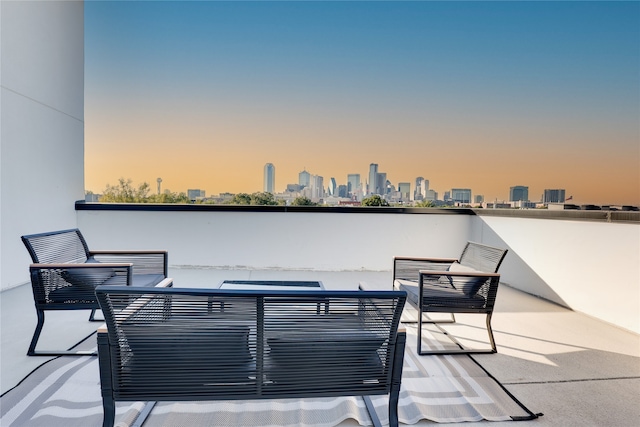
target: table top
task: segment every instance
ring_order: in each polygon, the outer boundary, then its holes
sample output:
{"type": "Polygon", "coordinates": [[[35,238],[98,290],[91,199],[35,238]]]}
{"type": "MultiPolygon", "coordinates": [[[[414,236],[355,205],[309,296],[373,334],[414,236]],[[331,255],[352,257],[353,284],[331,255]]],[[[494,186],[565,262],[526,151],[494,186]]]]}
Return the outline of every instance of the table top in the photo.
{"type": "Polygon", "coordinates": [[[325,290],[322,282],[318,281],[272,280],[223,280],[218,288],[225,289],[247,290],[251,289],[286,290],[325,290]]]}

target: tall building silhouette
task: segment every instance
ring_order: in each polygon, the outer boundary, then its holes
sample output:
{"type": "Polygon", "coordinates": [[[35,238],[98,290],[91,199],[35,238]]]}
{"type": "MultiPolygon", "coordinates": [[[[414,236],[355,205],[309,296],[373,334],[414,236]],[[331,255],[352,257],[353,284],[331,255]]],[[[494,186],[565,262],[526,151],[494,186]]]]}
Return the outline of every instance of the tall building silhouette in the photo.
{"type": "Polygon", "coordinates": [[[402,182],[398,183],[398,190],[400,194],[400,199],[405,202],[412,200],[411,196],[411,192],[410,188],[411,184],[408,182],[402,182]]]}
{"type": "Polygon", "coordinates": [[[329,181],[329,184],[328,191],[331,196],[336,196],[337,194],[337,189],[338,187],[336,181],[334,177],[331,177],[329,181]]]}
{"type": "Polygon", "coordinates": [[[565,189],[544,189],[543,202],[544,204],[553,203],[565,203],[565,189]]]}
{"type": "Polygon", "coordinates": [[[422,192],[422,187],[424,179],[423,177],[416,177],[415,184],[414,196],[414,200],[422,200],[425,196],[422,192]]]}
{"type": "Polygon", "coordinates": [[[451,193],[451,198],[454,203],[470,204],[472,199],[472,193],[471,189],[459,188],[452,188],[451,193]]]}
{"type": "Polygon", "coordinates": [[[356,193],[360,192],[361,183],[360,180],[360,174],[348,174],[347,179],[347,193],[351,196],[356,195],[356,193]]]}
{"type": "Polygon", "coordinates": [[[322,176],[315,175],[311,175],[310,178],[309,191],[310,189],[310,199],[314,202],[319,202],[324,196],[324,181],[322,176]]]}
{"type": "Polygon", "coordinates": [[[303,187],[309,187],[311,178],[311,174],[305,170],[304,170],[299,173],[299,179],[298,184],[303,187]]]}
{"type": "Polygon", "coordinates": [[[510,192],[509,201],[527,201],[529,200],[528,191],[528,187],[526,186],[512,186],[514,187],[510,187],[510,192]]]}
{"type": "Polygon", "coordinates": [[[271,163],[267,163],[264,167],[264,192],[275,193],[275,166],[271,163]]]}
{"type": "Polygon", "coordinates": [[[376,186],[377,192],[374,194],[385,195],[387,192],[387,174],[385,173],[379,172],[381,173],[377,173],[376,182],[376,186]]]}
{"type": "Polygon", "coordinates": [[[376,194],[380,194],[380,193],[377,187],[378,181],[378,164],[372,163],[370,165],[368,183],[367,195],[376,194]]]}

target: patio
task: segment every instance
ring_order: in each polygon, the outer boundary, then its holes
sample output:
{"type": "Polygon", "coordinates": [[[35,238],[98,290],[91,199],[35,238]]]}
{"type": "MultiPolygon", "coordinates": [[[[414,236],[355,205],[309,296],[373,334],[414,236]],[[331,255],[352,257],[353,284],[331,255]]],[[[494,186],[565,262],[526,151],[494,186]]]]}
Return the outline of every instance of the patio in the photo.
{"type": "MultiPolygon", "coordinates": [[[[636,212],[505,210],[416,210],[330,208],[270,210],[212,208],[207,210],[189,206],[92,206],[74,202],[84,198],[84,85],[83,2],[2,2],[3,46],[2,105],[2,204],[0,322],[0,386],[3,394],[48,358],[25,356],[36,322],[28,274],[29,257],[20,241],[20,235],[79,226],[95,249],[168,249],[170,256],[170,275],[178,286],[212,286],[224,279],[293,279],[322,280],[328,289],[355,289],[360,281],[387,288],[391,286],[391,260],[393,256],[426,255],[456,256],[467,240],[510,248],[500,272],[502,281],[492,322],[499,353],[473,356],[532,411],[545,413],[535,425],[635,425],[640,417],[640,342],[639,299],[640,219],[636,212]],[[63,51],[69,54],[63,62],[57,53],[63,51]]],[[[88,311],[49,314],[41,340],[42,348],[74,343],[95,330],[99,324],[87,322],[88,311]]],[[[455,331],[471,339],[483,330],[472,325],[455,331]]],[[[460,315],[459,321],[473,321],[460,315]]]]}
{"type": "MultiPolygon", "coordinates": [[[[544,416],[529,422],[543,425],[602,425],[623,426],[633,424],[640,416],[640,408],[634,403],[640,389],[640,336],[501,284],[493,322],[498,348],[498,354],[472,356],[525,405],[534,412],[542,412],[544,416]]],[[[25,356],[26,350],[36,321],[30,286],[25,285],[0,293],[2,347],[0,373],[2,392],[7,391],[47,358],[25,356]]],[[[355,289],[359,281],[366,281],[374,287],[388,288],[391,282],[389,272],[262,270],[172,267],[169,272],[177,287],[201,287],[216,286],[224,279],[257,279],[321,280],[327,289],[355,289]]],[[[88,312],[54,313],[48,317],[41,343],[43,348],[62,343],[71,344],[92,332],[100,324],[87,322],[88,312]]],[[[482,318],[460,315],[458,319],[466,325],[450,330],[473,344],[483,337],[482,318]]],[[[342,425],[357,425],[348,421],[342,425]]],[[[422,422],[417,425],[433,423],[422,422]]]]}

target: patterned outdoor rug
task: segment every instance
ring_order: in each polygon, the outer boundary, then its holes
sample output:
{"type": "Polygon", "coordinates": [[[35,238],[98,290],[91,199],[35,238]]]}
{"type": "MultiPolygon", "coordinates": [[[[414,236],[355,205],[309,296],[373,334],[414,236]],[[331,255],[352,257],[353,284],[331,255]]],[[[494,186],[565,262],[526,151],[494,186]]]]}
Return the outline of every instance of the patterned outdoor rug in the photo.
{"type": "MultiPolygon", "coordinates": [[[[537,416],[524,406],[469,356],[417,356],[415,351],[416,339],[416,325],[406,325],[407,341],[399,409],[399,421],[404,424],[414,424],[422,420],[444,423],[487,420],[498,421],[533,419],[537,416]]],[[[62,356],[45,363],[35,370],[18,385],[0,397],[0,425],[4,427],[76,427],[102,426],[102,410],[97,357],[78,357],[62,356]]],[[[363,400],[358,397],[341,398],[293,399],[211,402],[159,402],[144,422],[144,427],[166,426],[170,427],[181,426],[334,426],[346,420],[352,420],[362,425],[371,425],[363,400]]],[[[118,405],[116,423],[118,427],[134,426],[139,415],[147,406],[143,403],[124,403],[118,405]]],[[[382,424],[388,424],[386,396],[371,396],[382,424]]],[[[77,348],[95,346],[95,335],[77,348]]],[[[437,340],[433,339],[425,345],[442,346],[437,340]]]]}

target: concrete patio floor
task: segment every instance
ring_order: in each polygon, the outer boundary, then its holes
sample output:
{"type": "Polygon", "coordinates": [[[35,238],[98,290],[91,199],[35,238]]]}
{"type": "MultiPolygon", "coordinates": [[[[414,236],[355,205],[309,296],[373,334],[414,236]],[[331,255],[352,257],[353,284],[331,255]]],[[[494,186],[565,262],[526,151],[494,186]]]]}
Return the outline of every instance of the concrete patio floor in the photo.
{"type": "MultiPolygon", "coordinates": [[[[497,354],[473,355],[475,359],[529,409],[545,415],[527,423],[543,426],[636,426],[640,419],[640,336],[513,289],[501,284],[492,323],[498,350],[497,354]]],[[[48,358],[44,357],[27,357],[26,353],[36,322],[30,285],[24,285],[0,293],[0,386],[2,394],[11,388],[48,358]]],[[[235,270],[182,268],[172,267],[170,273],[176,287],[216,287],[223,279],[244,279],[321,280],[327,289],[356,289],[360,280],[375,288],[390,289],[391,272],[338,272],[279,270],[235,270]]],[[[48,313],[38,349],[65,349],[95,330],[101,324],[88,322],[88,311],[48,313]]],[[[446,330],[461,338],[462,343],[478,346],[486,342],[483,315],[457,315],[459,326],[446,326],[446,330]]],[[[477,422],[463,425],[486,424],[490,422],[477,422]]],[[[423,422],[417,425],[434,424],[423,422]]]]}

